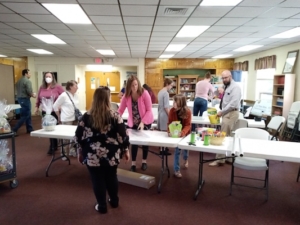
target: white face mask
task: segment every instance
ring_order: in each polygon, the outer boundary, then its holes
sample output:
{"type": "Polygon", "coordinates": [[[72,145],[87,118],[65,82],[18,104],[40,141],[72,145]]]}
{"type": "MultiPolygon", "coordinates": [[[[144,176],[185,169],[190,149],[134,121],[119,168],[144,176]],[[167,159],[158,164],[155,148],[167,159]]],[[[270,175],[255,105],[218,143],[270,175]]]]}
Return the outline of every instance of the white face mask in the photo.
{"type": "Polygon", "coordinates": [[[48,83],[48,84],[52,82],[52,78],[48,77],[45,78],[46,83],[48,83]]]}

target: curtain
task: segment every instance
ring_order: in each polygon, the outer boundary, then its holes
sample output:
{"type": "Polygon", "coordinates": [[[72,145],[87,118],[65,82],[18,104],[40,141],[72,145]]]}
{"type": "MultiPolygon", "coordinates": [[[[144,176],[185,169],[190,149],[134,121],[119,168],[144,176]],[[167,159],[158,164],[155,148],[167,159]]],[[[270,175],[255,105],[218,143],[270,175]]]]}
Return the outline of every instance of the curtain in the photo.
{"type": "Polygon", "coordinates": [[[236,70],[248,71],[248,61],[243,61],[245,62],[240,62],[234,63],[233,69],[236,70]]]}
{"type": "Polygon", "coordinates": [[[255,60],[255,68],[253,69],[258,70],[263,69],[276,68],[276,55],[271,55],[273,56],[268,56],[261,58],[255,60]]]}

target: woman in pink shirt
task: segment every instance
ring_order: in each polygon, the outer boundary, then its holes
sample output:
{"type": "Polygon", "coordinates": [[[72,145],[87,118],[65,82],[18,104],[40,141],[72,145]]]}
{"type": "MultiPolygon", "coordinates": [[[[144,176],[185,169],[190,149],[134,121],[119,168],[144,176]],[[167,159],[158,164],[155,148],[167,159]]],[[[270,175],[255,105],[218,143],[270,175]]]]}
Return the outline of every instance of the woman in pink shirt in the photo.
{"type": "MultiPolygon", "coordinates": [[[[148,92],[141,86],[140,82],[136,76],[130,76],[127,81],[125,94],[122,99],[120,105],[118,112],[122,115],[127,107],[129,116],[127,122],[129,128],[137,130],[146,130],[150,129],[151,125],[153,122],[152,104],[150,96],[148,92]]],[[[136,158],[138,149],[138,145],[131,145],[132,162],[131,171],[136,172],[136,158]]],[[[142,170],[147,170],[147,161],[146,163],[148,152],[148,146],[142,146],[143,151],[142,170]]]]}
{"type": "MultiPolygon", "coordinates": [[[[198,82],[197,81],[196,87],[194,104],[193,109],[193,116],[202,116],[203,112],[207,110],[208,100],[210,91],[212,94],[214,91],[212,84],[210,83],[211,77],[210,71],[205,74],[205,79],[198,82]]],[[[193,123],[192,128],[193,132],[195,130],[195,126],[193,123]]]]}
{"type": "MultiPolygon", "coordinates": [[[[38,92],[36,104],[35,114],[39,115],[39,109],[42,104],[42,98],[44,98],[48,99],[53,98],[53,103],[54,103],[60,94],[64,92],[64,90],[62,86],[56,83],[56,81],[54,75],[50,72],[45,72],[44,75],[43,80],[38,92]]],[[[46,153],[50,155],[53,154],[53,151],[57,150],[57,139],[54,139],[50,138],[50,145],[48,153],[46,153]]],[[[42,108],[42,116],[46,115],[46,110],[43,105],[42,108]]],[[[59,121],[57,116],[53,109],[51,115],[53,116],[59,121]]]]}

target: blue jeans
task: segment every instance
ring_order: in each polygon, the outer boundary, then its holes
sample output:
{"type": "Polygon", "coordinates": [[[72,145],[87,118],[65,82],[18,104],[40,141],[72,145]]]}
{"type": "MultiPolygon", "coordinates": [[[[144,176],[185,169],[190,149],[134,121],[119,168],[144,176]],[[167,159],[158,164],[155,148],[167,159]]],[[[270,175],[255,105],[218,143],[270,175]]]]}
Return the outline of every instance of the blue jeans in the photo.
{"type": "Polygon", "coordinates": [[[26,127],[27,132],[29,132],[33,130],[31,119],[31,105],[30,98],[18,98],[18,102],[21,106],[20,113],[20,118],[18,122],[13,129],[14,132],[17,132],[18,130],[23,124],[25,121],[26,127]]]}
{"type": "MultiPolygon", "coordinates": [[[[206,99],[201,98],[197,97],[194,101],[193,114],[193,116],[198,116],[199,113],[199,116],[202,116],[203,112],[206,111],[207,111],[207,106],[208,104],[206,99]]],[[[192,131],[195,131],[195,124],[192,124],[192,131]]]]}
{"type": "MultiPolygon", "coordinates": [[[[174,170],[175,172],[180,171],[180,160],[181,148],[180,150],[177,146],[175,149],[174,158],[174,170]]],[[[182,150],[183,152],[183,159],[186,160],[188,159],[189,152],[186,150],[182,150]]]]}

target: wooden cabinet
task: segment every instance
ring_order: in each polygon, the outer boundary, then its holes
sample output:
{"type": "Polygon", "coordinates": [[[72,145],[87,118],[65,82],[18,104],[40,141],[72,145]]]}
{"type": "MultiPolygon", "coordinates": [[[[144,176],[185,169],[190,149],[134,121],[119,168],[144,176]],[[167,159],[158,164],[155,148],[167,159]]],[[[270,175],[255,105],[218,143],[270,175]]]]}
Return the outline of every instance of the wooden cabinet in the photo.
{"type": "Polygon", "coordinates": [[[295,74],[281,74],[279,75],[274,75],[273,87],[272,104],[272,116],[277,115],[281,115],[287,118],[289,111],[291,106],[294,101],[295,78],[295,74]]]}
{"type": "Polygon", "coordinates": [[[188,99],[195,96],[195,90],[198,77],[198,75],[178,75],[177,87],[178,91],[177,89],[178,94],[182,94],[186,96],[187,100],[188,99]]]}

